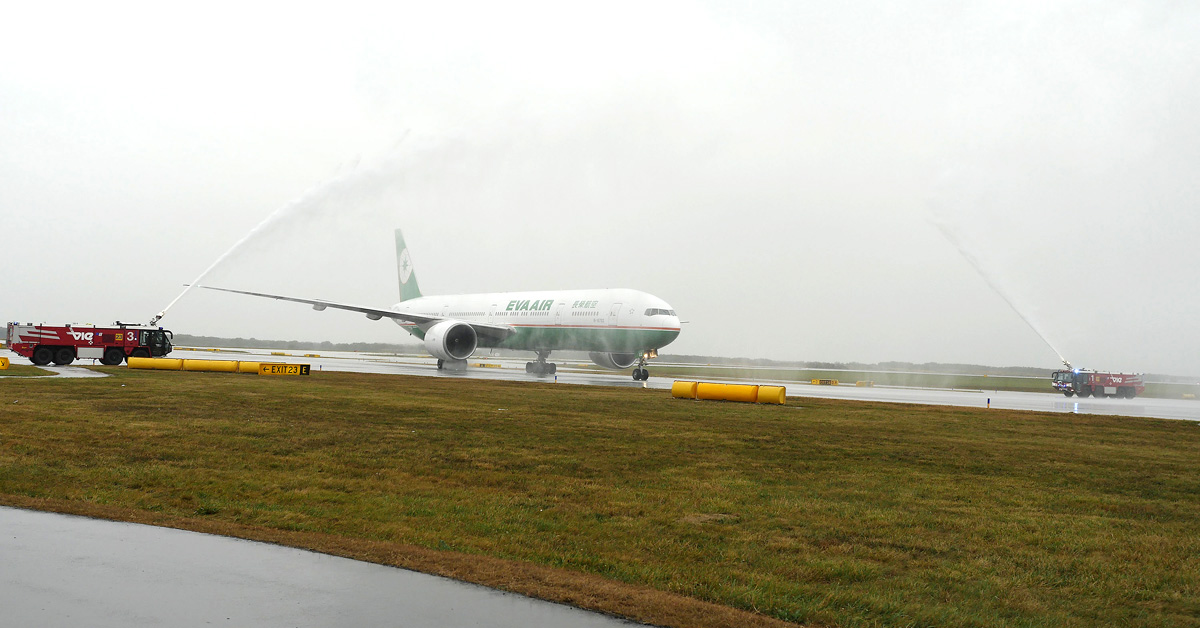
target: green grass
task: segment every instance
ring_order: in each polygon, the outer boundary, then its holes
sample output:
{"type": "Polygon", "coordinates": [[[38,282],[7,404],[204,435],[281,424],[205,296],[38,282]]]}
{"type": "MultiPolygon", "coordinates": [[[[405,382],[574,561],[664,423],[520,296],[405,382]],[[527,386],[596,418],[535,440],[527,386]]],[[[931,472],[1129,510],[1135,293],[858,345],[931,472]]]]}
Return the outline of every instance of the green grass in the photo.
{"type": "Polygon", "coordinates": [[[75,380],[6,380],[0,387],[0,502],[25,503],[31,499],[132,509],[171,517],[431,548],[587,573],[797,622],[844,626],[1200,626],[1200,425],[1192,422],[800,399],[781,407],[673,400],[664,391],[339,373],[294,378],[117,370],[112,378],[75,380]]]}

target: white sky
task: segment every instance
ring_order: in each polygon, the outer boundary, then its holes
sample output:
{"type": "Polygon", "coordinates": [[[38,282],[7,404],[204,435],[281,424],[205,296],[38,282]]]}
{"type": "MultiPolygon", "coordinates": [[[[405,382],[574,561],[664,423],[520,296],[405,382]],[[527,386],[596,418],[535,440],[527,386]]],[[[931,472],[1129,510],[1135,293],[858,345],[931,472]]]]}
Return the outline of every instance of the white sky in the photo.
{"type": "MultiPolygon", "coordinates": [[[[404,227],[425,293],[600,287],[635,287],[665,298],[689,323],[669,352],[830,361],[908,360],[1056,366],[1058,359],[939,230],[939,223],[1076,366],[1200,375],[1197,270],[1200,266],[1200,5],[1188,2],[680,2],[354,3],[317,11],[286,3],[102,3],[8,6],[0,23],[0,212],[5,229],[0,287],[0,316],[9,320],[97,322],[148,319],[248,231],[280,207],[289,213],[212,274],[208,284],[378,305],[397,300],[391,228],[404,227]]],[[[350,314],[199,291],[183,298],[162,322],[175,332],[280,339],[410,341],[397,326],[350,314]]]]}

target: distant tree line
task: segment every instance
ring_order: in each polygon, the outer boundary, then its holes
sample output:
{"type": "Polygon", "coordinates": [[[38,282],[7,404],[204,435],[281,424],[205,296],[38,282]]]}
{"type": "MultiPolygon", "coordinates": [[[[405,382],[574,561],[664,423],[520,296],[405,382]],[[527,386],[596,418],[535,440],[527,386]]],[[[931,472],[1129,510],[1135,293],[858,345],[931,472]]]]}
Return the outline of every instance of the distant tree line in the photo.
{"type": "Polygon", "coordinates": [[[893,371],[915,373],[925,373],[1044,377],[1056,369],[1044,367],[998,367],[969,364],[928,362],[920,363],[889,361],[874,363],[810,361],[787,361],[753,358],[715,358],[711,356],[683,355],[661,355],[662,360],[684,363],[711,363],[717,360],[726,365],[826,370],[869,371],[893,371]]]}
{"type": "Polygon", "coordinates": [[[267,340],[252,338],[229,338],[180,334],[174,334],[174,344],[183,346],[239,348],[284,349],[294,350],[303,349],[315,349],[327,351],[342,351],[384,353],[417,353],[424,352],[424,345],[416,344],[371,343],[364,342],[348,343],[335,343],[327,341],[267,340]]]}

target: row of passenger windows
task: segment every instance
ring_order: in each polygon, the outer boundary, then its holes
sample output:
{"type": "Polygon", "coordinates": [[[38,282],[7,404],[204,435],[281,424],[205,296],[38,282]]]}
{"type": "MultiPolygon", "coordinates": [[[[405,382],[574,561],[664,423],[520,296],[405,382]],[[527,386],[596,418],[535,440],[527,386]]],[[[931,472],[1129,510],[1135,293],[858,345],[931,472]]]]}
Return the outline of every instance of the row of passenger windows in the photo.
{"type": "MultiPolygon", "coordinates": [[[[550,314],[550,311],[536,311],[538,312],[524,311],[511,312],[505,311],[500,311],[495,313],[498,316],[524,316],[534,314],[550,314]]],[[[656,308],[649,308],[644,311],[646,316],[666,315],[675,316],[675,310],[656,308]]],[[[449,316],[458,318],[469,317],[481,317],[486,315],[486,312],[480,311],[473,312],[451,312],[449,316]]],[[[572,311],[570,316],[579,317],[591,317],[600,316],[598,311],[593,310],[591,311],[572,311]]]]}

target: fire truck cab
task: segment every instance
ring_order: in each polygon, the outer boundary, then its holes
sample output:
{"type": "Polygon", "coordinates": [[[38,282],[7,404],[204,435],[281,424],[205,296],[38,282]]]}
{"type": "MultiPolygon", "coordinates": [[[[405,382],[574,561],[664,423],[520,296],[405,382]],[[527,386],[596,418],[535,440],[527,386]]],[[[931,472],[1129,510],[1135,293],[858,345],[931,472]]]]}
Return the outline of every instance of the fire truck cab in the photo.
{"type": "Polygon", "coordinates": [[[111,327],[98,327],[91,325],[47,325],[10,322],[7,328],[7,344],[10,350],[30,359],[33,364],[43,366],[53,362],[58,365],[67,365],[78,359],[98,359],[104,365],[117,365],[129,357],[159,357],[172,352],[172,332],[163,328],[116,323],[111,327]]]}

